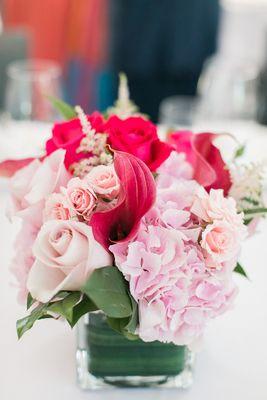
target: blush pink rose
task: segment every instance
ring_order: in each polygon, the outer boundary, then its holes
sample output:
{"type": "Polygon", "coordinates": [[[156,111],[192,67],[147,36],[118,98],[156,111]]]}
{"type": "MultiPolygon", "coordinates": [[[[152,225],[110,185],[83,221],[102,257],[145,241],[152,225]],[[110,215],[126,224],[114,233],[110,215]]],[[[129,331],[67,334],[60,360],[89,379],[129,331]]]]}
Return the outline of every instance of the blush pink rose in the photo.
{"type": "Polygon", "coordinates": [[[116,173],[113,165],[109,165],[105,166],[104,165],[100,165],[93,168],[85,178],[85,179],[93,189],[96,194],[100,197],[107,200],[111,201],[118,197],[120,190],[120,183],[118,177],[116,173]]]}
{"type": "Polygon", "coordinates": [[[45,206],[43,216],[44,221],[53,220],[68,220],[75,216],[74,212],[70,207],[65,196],[63,194],[59,193],[52,193],[47,199],[45,203],[45,206]]]}
{"type": "Polygon", "coordinates": [[[17,214],[31,206],[41,202],[49,195],[54,192],[59,191],[60,187],[66,185],[70,177],[69,173],[66,170],[64,164],[65,151],[59,149],[48,157],[42,162],[39,160],[35,160],[28,165],[17,172],[12,178],[10,182],[10,187],[13,204],[13,209],[11,214],[17,214]]]}
{"type": "Polygon", "coordinates": [[[85,181],[78,178],[72,178],[68,183],[67,188],[64,193],[68,200],[71,209],[79,216],[83,218],[87,221],[90,219],[92,213],[96,206],[97,198],[92,188],[85,181]]]}
{"type": "Polygon", "coordinates": [[[27,289],[31,293],[32,297],[41,302],[48,302],[61,290],[68,290],[73,291],[80,290],[92,272],[97,268],[103,267],[112,263],[112,256],[94,239],[91,227],[84,223],[73,221],[65,221],[55,220],[46,222],[42,227],[33,246],[33,253],[35,257],[35,261],[29,273],[27,284],[27,289]]]}
{"type": "Polygon", "coordinates": [[[34,257],[32,251],[32,247],[38,233],[38,229],[30,223],[23,221],[21,228],[16,238],[14,246],[15,250],[15,254],[10,265],[10,269],[16,279],[15,285],[18,289],[18,302],[24,305],[27,299],[28,291],[26,285],[29,273],[32,266],[34,262],[34,257]]]}
{"type": "Polygon", "coordinates": [[[204,221],[210,223],[215,220],[225,220],[232,224],[234,224],[242,229],[243,223],[243,214],[241,213],[238,214],[236,206],[236,202],[232,197],[225,198],[222,190],[217,190],[211,189],[210,193],[207,193],[205,189],[200,186],[195,195],[193,203],[191,207],[191,212],[204,221]]]}
{"type": "Polygon", "coordinates": [[[240,250],[241,244],[240,236],[238,230],[231,224],[226,221],[222,221],[216,220],[211,224],[207,225],[207,226],[202,234],[201,246],[215,261],[222,262],[230,260],[237,256],[240,250]]]}

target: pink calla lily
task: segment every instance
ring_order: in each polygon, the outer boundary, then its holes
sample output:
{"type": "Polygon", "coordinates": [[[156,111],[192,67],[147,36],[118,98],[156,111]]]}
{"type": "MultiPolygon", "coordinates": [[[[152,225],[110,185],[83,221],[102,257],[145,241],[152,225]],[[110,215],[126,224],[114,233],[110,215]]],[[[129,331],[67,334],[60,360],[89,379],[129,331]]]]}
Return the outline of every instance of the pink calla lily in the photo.
{"type": "Polygon", "coordinates": [[[187,161],[190,162],[194,169],[194,179],[197,180],[199,184],[203,186],[209,191],[211,188],[216,189],[223,189],[226,196],[231,186],[231,182],[229,170],[228,170],[219,150],[213,143],[214,139],[219,136],[213,133],[203,133],[195,134],[190,131],[179,131],[171,134],[169,137],[169,141],[175,148],[179,152],[184,152],[186,155],[187,161]]]}
{"type": "Polygon", "coordinates": [[[117,203],[112,209],[99,212],[97,212],[92,216],[90,224],[92,226],[95,239],[107,249],[111,242],[123,241],[132,239],[136,234],[142,217],[147,213],[154,203],[156,192],[155,182],[152,174],[149,169],[141,160],[130,154],[118,151],[114,151],[114,167],[120,182],[121,189],[117,203]]]}

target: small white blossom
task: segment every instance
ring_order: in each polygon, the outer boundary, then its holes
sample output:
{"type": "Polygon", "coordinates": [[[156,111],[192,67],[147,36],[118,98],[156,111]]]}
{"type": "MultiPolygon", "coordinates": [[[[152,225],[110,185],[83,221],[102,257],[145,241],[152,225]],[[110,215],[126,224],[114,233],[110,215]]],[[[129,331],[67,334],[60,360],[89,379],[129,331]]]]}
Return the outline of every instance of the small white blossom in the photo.
{"type": "Polygon", "coordinates": [[[232,186],[230,190],[229,195],[235,199],[237,203],[238,208],[240,211],[257,207],[263,205],[263,198],[262,194],[263,182],[264,164],[252,163],[248,165],[234,165],[230,170],[231,174],[232,186]]]}
{"type": "Polygon", "coordinates": [[[120,119],[125,119],[133,115],[136,115],[138,108],[134,103],[134,102],[130,100],[130,96],[129,91],[127,78],[125,74],[124,73],[120,73],[119,75],[119,79],[118,98],[115,103],[113,107],[108,108],[107,112],[109,116],[110,115],[117,115],[120,119]]]}

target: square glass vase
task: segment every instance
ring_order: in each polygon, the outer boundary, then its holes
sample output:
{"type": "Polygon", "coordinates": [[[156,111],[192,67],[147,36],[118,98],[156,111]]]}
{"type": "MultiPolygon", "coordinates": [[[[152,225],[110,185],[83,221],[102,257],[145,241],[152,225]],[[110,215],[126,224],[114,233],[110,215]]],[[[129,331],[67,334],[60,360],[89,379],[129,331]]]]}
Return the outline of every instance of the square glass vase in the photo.
{"type": "Polygon", "coordinates": [[[186,346],[179,346],[169,343],[162,343],[157,341],[151,342],[145,342],[140,339],[136,340],[129,340],[109,327],[103,314],[99,312],[88,314],[79,321],[77,329],[77,350],[76,354],[77,372],[77,379],[79,387],[85,390],[90,390],[124,387],[138,388],[139,387],[152,387],[187,388],[191,386],[193,379],[192,371],[193,363],[193,355],[186,346]]]}

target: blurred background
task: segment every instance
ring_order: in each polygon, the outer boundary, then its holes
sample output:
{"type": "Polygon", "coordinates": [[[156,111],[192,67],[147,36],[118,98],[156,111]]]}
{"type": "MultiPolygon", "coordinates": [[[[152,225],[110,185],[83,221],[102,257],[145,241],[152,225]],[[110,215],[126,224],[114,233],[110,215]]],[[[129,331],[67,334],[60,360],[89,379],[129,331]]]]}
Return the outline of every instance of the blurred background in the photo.
{"type": "Polygon", "coordinates": [[[70,104],[79,104],[88,112],[98,109],[102,111],[112,104],[117,94],[117,73],[121,71],[127,73],[132,98],[144,113],[150,115],[153,121],[184,126],[192,125],[192,119],[205,120],[239,119],[256,120],[262,124],[267,124],[267,0],[71,0],[0,0],[0,106],[2,121],[9,117],[16,120],[52,121],[55,117],[45,95],[61,96],[70,104]]]}

